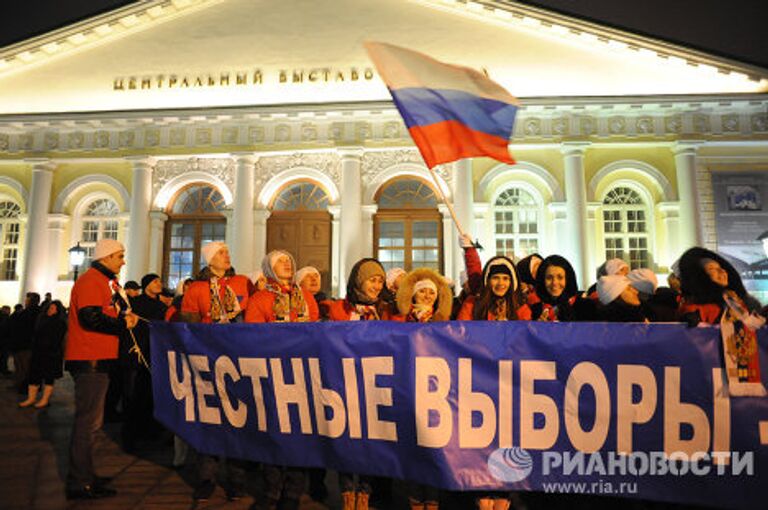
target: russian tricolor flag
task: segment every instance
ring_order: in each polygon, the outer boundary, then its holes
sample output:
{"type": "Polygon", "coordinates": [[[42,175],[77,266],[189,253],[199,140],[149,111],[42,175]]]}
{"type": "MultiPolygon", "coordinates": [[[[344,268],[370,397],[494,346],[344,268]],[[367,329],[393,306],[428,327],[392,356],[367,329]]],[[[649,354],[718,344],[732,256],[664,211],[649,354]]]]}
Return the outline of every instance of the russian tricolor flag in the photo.
{"type": "Polygon", "coordinates": [[[421,53],[385,43],[367,42],[365,46],[380,75],[388,87],[405,123],[427,166],[432,169],[436,165],[474,156],[486,156],[511,164],[515,162],[508,150],[508,143],[511,136],[517,111],[519,107],[519,101],[502,87],[480,72],[470,68],[443,63],[421,53]]]}

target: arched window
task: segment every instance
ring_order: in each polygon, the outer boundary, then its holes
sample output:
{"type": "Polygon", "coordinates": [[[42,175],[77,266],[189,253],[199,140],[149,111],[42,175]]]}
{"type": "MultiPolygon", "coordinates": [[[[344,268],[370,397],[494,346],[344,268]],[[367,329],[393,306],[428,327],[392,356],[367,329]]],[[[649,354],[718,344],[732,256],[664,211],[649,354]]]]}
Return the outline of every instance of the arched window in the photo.
{"type": "Polygon", "coordinates": [[[12,201],[5,200],[0,202],[0,236],[2,261],[0,264],[0,279],[5,280],[16,280],[17,276],[16,271],[19,247],[20,227],[19,216],[21,209],[19,205],[12,201]]]}
{"type": "Polygon", "coordinates": [[[321,187],[314,183],[308,182],[303,182],[285,188],[275,199],[273,206],[273,210],[278,211],[327,211],[329,203],[329,199],[326,193],[321,187]]]}
{"type": "Polygon", "coordinates": [[[375,218],[375,249],[376,255],[386,269],[401,267],[407,271],[424,266],[442,272],[442,218],[437,208],[437,198],[432,188],[423,181],[416,179],[398,179],[387,185],[378,195],[378,211],[375,218]]]}
{"type": "Polygon", "coordinates": [[[207,184],[193,184],[179,192],[168,210],[169,218],[166,224],[165,257],[164,268],[168,286],[175,288],[181,280],[194,276],[206,264],[200,253],[201,247],[210,241],[225,241],[226,221],[224,214],[225,200],[219,191],[207,184]]]}
{"type": "Polygon", "coordinates": [[[606,260],[613,258],[621,258],[629,263],[631,268],[650,267],[649,238],[647,206],[638,192],[626,186],[619,186],[610,190],[606,195],[603,201],[603,226],[606,260]]]}
{"type": "Polygon", "coordinates": [[[117,205],[112,199],[106,198],[99,198],[89,203],[82,214],[81,219],[82,223],[80,241],[80,245],[86,250],[84,262],[80,269],[83,271],[89,267],[92,260],[97,241],[101,239],[111,239],[115,240],[118,238],[119,224],[117,217],[119,210],[117,205]]]}
{"type": "Polygon", "coordinates": [[[525,190],[519,187],[510,187],[501,192],[494,203],[494,225],[496,254],[512,258],[517,257],[521,258],[538,251],[539,247],[539,206],[533,196],[525,190]]]}

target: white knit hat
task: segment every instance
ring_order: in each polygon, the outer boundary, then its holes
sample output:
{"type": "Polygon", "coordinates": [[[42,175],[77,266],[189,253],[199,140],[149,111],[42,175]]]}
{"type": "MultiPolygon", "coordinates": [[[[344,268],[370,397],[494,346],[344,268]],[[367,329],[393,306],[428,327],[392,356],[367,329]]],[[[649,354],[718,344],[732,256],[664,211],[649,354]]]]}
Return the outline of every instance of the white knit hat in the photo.
{"type": "Polygon", "coordinates": [[[639,292],[650,295],[654,294],[658,286],[658,281],[654,272],[647,268],[638,268],[640,269],[635,269],[629,272],[627,276],[630,281],[632,286],[636,288],[639,292]]]}
{"type": "Polygon", "coordinates": [[[388,289],[394,291],[393,287],[396,281],[399,276],[407,274],[403,268],[395,267],[387,271],[386,276],[386,285],[388,289]]]}
{"type": "Polygon", "coordinates": [[[124,251],[125,249],[124,245],[116,240],[108,239],[102,239],[97,241],[94,252],[93,260],[99,260],[120,251],[124,251]]]}
{"type": "Polygon", "coordinates": [[[621,275],[608,275],[600,278],[597,284],[597,289],[599,300],[603,305],[607,305],[614,301],[631,283],[628,277],[621,275]]]}
{"type": "Polygon", "coordinates": [[[214,241],[208,243],[202,247],[201,253],[207,264],[209,264],[213,258],[221,249],[228,248],[227,244],[223,242],[218,241],[214,241]]]}
{"type": "Polygon", "coordinates": [[[629,265],[623,260],[619,258],[615,258],[608,260],[605,264],[606,275],[614,275],[618,274],[621,269],[624,268],[629,269],[629,265]]]}
{"type": "Polygon", "coordinates": [[[302,280],[309,274],[313,273],[317,274],[318,278],[321,278],[321,274],[315,267],[311,266],[305,266],[300,269],[296,272],[294,276],[294,280],[295,284],[300,285],[302,280]]]}
{"type": "Polygon", "coordinates": [[[424,278],[424,279],[417,281],[413,288],[413,296],[420,290],[424,288],[430,288],[434,290],[437,295],[438,291],[437,286],[433,280],[429,278],[424,278]]]}

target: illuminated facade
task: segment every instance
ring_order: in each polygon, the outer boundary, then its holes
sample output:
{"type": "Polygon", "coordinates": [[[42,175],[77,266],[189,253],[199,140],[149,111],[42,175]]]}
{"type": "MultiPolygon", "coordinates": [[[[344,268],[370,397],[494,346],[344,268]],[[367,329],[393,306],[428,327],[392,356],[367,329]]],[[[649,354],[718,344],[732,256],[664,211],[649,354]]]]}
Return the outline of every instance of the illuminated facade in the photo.
{"type": "Polygon", "coordinates": [[[482,68],[524,102],[510,147],[519,164],[511,166],[480,158],[439,167],[439,183],[460,217],[491,254],[564,253],[587,285],[606,256],[619,256],[663,274],[682,251],[692,245],[717,246],[711,171],[768,171],[768,71],[510,2],[464,2],[433,0],[340,0],[302,3],[301,14],[292,2],[237,0],[156,0],[129,6],[0,51],[0,303],[15,303],[21,291],[49,291],[66,300],[72,276],[66,251],[78,242],[88,250],[98,238],[113,237],[128,243],[126,279],[137,279],[147,272],[161,272],[171,285],[199,267],[199,244],[211,238],[228,240],[238,272],[254,272],[268,248],[286,248],[322,270],[328,290],[337,296],[353,263],[362,256],[379,256],[387,266],[433,266],[456,279],[463,265],[454,227],[399,116],[360,44],[368,37],[420,50],[441,60],[482,68]]]}

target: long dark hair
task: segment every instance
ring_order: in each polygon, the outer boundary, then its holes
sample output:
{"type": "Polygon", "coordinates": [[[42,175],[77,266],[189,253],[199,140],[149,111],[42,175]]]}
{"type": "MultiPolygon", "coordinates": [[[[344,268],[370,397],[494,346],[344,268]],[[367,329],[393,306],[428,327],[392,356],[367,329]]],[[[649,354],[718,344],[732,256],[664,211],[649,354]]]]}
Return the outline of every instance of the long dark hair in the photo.
{"type": "Polygon", "coordinates": [[[728,274],[728,284],[726,288],[735,292],[740,298],[744,299],[747,293],[738,272],[725,258],[716,253],[701,247],[692,247],[681,256],[679,266],[679,274],[681,282],[681,293],[688,302],[699,304],[714,303],[723,304],[722,294],[725,289],[712,281],[710,277],[705,271],[702,263],[704,259],[710,259],[718,263],[728,274]]]}
{"type": "Polygon", "coordinates": [[[571,264],[564,257],[557,255],[551,255],[544,259],[538,269],[535,286],[536,292],[540,299],[544,302],[554,306],[566,304],[570,298],[578,293],[578,286],[575,272],[571,264]],[[551,296],[547,290],[545,284],[545,280],[546,270],[551,266],[559,267],[565,270],[566,276],[566,285],[561,295],[557,297],[551,296]]]}
{"type": "Polygon", "coordinates": [[[486,264],[483,270],[483,286],[477,296],[473,311],[473,320],[488,320],[488,313],[495,310],[501,300],[505,303],[506,320],[517,320],[517,311],[522,302],[522,297],[520,289],[518,273],[514,263],[509,258],[502,256],[496,256],[489,260],[486,264]],[[503,296],[496,296],[493,291],[489,282],[490,278],[489,271],[492,266],[497,264],[504,261],[512,273],[510,280],[510,286],[507,291],[503,296]]]}

